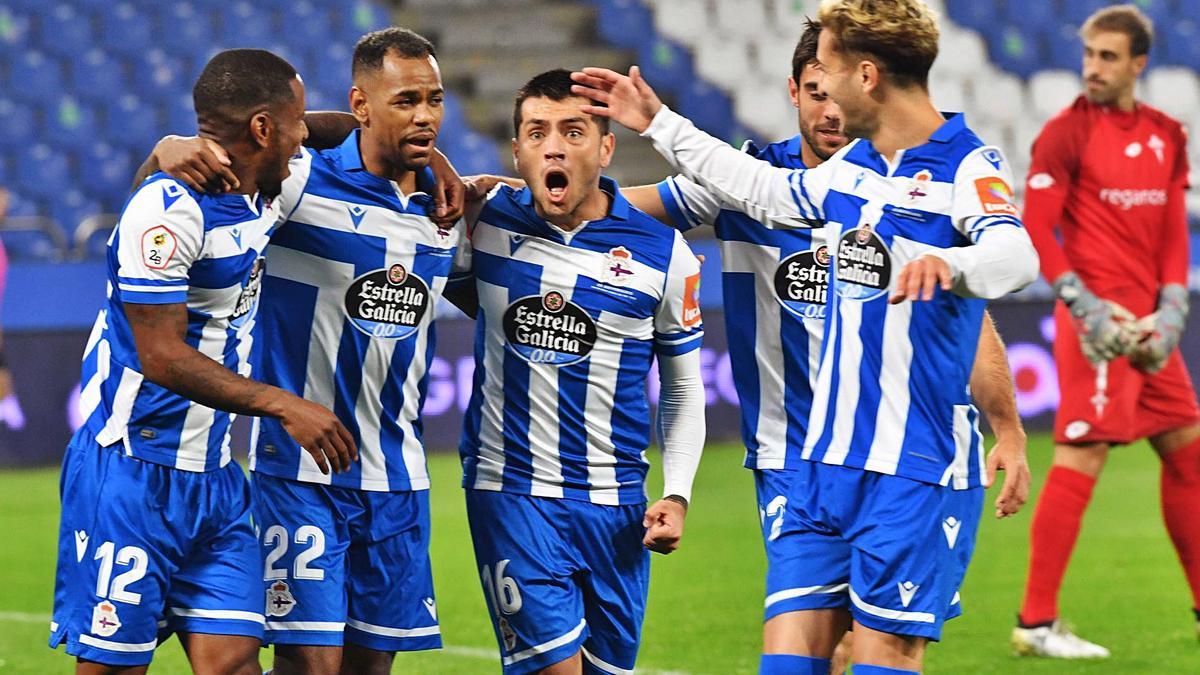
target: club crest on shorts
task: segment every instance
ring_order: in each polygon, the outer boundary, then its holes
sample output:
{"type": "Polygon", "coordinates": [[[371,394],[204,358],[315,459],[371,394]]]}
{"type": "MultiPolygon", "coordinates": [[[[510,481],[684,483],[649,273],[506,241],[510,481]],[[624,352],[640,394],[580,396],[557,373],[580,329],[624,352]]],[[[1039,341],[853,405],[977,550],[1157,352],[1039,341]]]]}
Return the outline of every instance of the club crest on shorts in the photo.
{"type": "Polygon", "coordinates": [[[515,649],[517,637],[506,618],[500,617],[497,621],[506,650],[511,651],[515,649]]]}
{"type": "Polygon", "coordinates": [[[104,600],[96,604],[93,609],[91,631],[92,633],[101,637],[108,637],[114,635],[122,625],[119,619],[115,605],[108,601],[104,600]]]}
{"type": "Polygon", "coordinates": [[[267,591],[266,613],[268,616],[281,617],[285,616],[296,606],[296,601],[287,583],[282,581],[278,581],[270,585],[267,591]]]}
{"type": "Polygon", "coordinates": [[[634,274],[631,263],[631,254],[623,245],[613,248],[606,254],[600,280],[605,283],[616,285],[621,285],[632,278],[634,274]]]}

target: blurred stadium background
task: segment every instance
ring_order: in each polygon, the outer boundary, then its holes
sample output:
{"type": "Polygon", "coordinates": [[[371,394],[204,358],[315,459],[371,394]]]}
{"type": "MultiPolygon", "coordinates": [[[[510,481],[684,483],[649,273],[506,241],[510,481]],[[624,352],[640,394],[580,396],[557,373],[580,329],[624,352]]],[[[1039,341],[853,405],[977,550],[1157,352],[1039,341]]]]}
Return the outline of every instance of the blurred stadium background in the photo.
{"type": "MultiPolygon", "coordinates": [[[[639,65],[671,106],[730,143],[773,141],[796,134],[796,118],[785,93],[792,50],[804,16],[816,14],[817,0],[240,0],[0,0],[0,185],[8,190],[8,214],[0,219],[0,238],[9,252],[8,282],[0,321],[17,394],[0,402],[0,468],[55,465],[75,424],[80,353],[104,293],[103,247],[138,166],[162,134],[196,132],[189,89],[208,56],[222,48],[252,46],[270,49],[288,58],[305,76],[310,109],[345,109],[353,44],[366,31],[394,24],[412,28],[434,40],[449,95],[439,145],[463,173],[510,173],[511,95],[530,76],[553,67],[639,65]]],[[[1045,120],[1080,93],[1078,26],[1103,0],[929,0],[942,16],[941,52],[930,81],[935,101],[944,110],[963,110],[980,136],[1004,148],[1022,184],[1032,142],[1045,120]]],[[[664,574],[728,584],[715,576],[727,572],[759,582],[759,541],[750,527],[749,476],[731,476],[737,448],[717,445],[705,468],[714,501],[713,549],[726,540],[751,569],[705,558],[656,563],[656,587],[690,608],[722,614],[718,637],[696,618],[678,619],[653,591],[645,657],[658,667],[717,673],[749,671],[757,644],[756,597],[727,598],[707,590],[704,602],[658,579],[664,574]],[[685,639],[716,640],[706,649],[691,649],[685,639]]],[[[1080,558],[1107,572],[1079,582],[1123,586],[1107,566],[1116,551],[1124,574],[1148,560],[1155,577],[1129,576],[1127,587],[1153,585],[1154,596],[1122,596],[1080,608],[1090,619],[1104,614],[1110,640],[1144,620],[1189,629],[1183,620],[1136,612],[1116,621],[1126,602],[1185,609],[1182,584],[1154,512],[1154,462],[1142,452],[1133,469],[1143,480],[1112,487],[1112,514],[1128,529],[1081,548],[1080,558]]],[[[24,574],[9,587],[27,589],[0,602],[0,672],[45,672],[42,660],[14,653],[41,649],[42,629],[27,629],[22,618],[46,612],[56,512],[51,471],[1,473],[0,531],[45,538],[34,547],[7,547],[0,565],[24,574]]],[[[1200,5],[1196,0],[1133,0],[1155,22],[1157,37],[1138,96],[1196,129],[1200,127],[1200,5]]],[[[1057,405],[1048,286],[1042,283],[993,306],[1017,380],[1019,406],[1031,429],[1046,429],[1057,405]]],[[[1000,534],[986,524],[974,583],[1007,588],[990,613],[954,628],[989,647],[931,661],[930,672],[1017,672],[1017,663],[1000,659],[1023,571],[1024,525],[1013,523],[1000,534]]],[[[439,354],[431,370],[425,435],[432,450],[453,449],[472,373],[470,323],[451,319],[439,326],[439,354]]],[[[702,299],[709,324],[704,357],[711,439],[737,442],[737,410],[721,318],[720,255],[709,234],[691,242],[707,258],[702,299]]],[[[463,604],[479,605],[465,544],[451,457],[438,457],[448,536],[434,542],[448,558],[438,588],[461,570],[463,604]]],[[[1200,658],[1154,642],[1139,641],[1136,660],[1084,668],[1078,672],[1195,672],[1200,658]]],[[[621,132],[612,175],[624,184],[656,182],[670,170],[649,145],[621,132]]],[[[1200,190],[1191,194],[1193,291],[1200,282],[1200,190]]],[[[1200,374],[1200,322],[1194,319],[1183,344],[1195,378],[1200,374]]],[[[460,663],[407,672],[490,672],[476,654],[460,663]]],[[[481,620],[464,640],[485,654],[491,643],[481,620]]],[[[1030,451],[1043,472],[1049,445],[1037,435],[1030,451]]],[[[1192,141],[1193,185],[1200,179],[1200,143],[1192,141]]],[[[1036,672],[1076,671],[1034,665],[1036,672]]],[[[60,656],[51,667],[67,670],[60,656]]]]}

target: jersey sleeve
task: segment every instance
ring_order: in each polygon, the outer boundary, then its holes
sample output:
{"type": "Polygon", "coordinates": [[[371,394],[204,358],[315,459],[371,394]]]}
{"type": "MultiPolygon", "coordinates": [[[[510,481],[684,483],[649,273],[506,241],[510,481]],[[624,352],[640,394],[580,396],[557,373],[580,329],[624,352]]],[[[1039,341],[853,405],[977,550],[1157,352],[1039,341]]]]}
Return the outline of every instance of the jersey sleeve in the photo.
{"type": "Polygon", "coordinates": [[[455,224],[457,242],[447,286],[454,287],[469,283],[473,280],[472,263],[472,249],[466,220],[464,219],[455,224]]]}
{"type": "Polygon", "coordinates": [[[1043,276],[1051,282],[1071,268],[1055,233],[1061,221],[1067,195],[1077,176],[1084,120],[1066,113],[1049,121],[1033,144],[1030,170],[1026,184],[1024,222],[1041,258],[1043,276]]]}
{"type": "Polygon", "coordinates": [[[654,316],[654,340],[656,353],[665,356],[684,354],[700,347],[703,329],[699,298],[700,284],[700,263],[677,230],[674,237],[671,259],[666,276],[664,291],[654,316]]]}
{"type": "Polygon", "coordinates": [[[1038,258],[1027,233],[1022,225],[1011,188],[1011,171],[998,148],[985,146],[975,150],[964,159],[956,172],[951,216],[952,224],[968,241],[968,245],[943,249],[936,254],[949,264],[954,281],[954,292],[962,296],[993,299],[1026,286],[1037,277],[1038,258]]]}
{"type": "Polygon", "coordinates": [[[657,190],[673,227],[681,231],[685,232],[697,227],[714,225],[723,203],[709,191],[696,182],[682,175],[668,178],[657,184],[657,190]]]}
{"type": "Polygon", "coordinates": [[[202,251],[204,235],[203,214],[191,194],[180,184],[172,179],[162,178],[144,183],[129,201],[117,225],[117,295],[124,302],[139,304],[172,304],[186,302],[189,285],[189,270],[202,251]]]}
{"type": "Polygon", "coordinates": [[[1189,164],[1187,152],[1187,132],[1177,123],[1172,122],[1177,151],[1171,183],[1167,190],[1167,204],[1164,216],[1163,231],[1159,249],[1162,253],[1159,280],[1161,286],[1175,284],[1187,286],[1190,263],[1190,238],[1187,213],[1186,192],[1189,188],[1189,164]]]}
{"type": "Polygon", "coordinates": [[[286,222],[299,205],[306,189],[308,180],[311,174],[314,151],[302,146],[297,154],[290,159],[288,164],[289,176],[284,180],[280,194],[276,199],[280,214],[280,222],[286,222]]]}
{"type": "Polygon", "coordinates": [[[643,133],[660,153],[679,171],[707,189],[725,204],[770,227],[814,228],[823,226],[823,202],[829,188],[831,175],[837,163],[836,157],[810,170],[780,168],[746,154],[696,128],[692,122],[663,106],[643,133]]]}

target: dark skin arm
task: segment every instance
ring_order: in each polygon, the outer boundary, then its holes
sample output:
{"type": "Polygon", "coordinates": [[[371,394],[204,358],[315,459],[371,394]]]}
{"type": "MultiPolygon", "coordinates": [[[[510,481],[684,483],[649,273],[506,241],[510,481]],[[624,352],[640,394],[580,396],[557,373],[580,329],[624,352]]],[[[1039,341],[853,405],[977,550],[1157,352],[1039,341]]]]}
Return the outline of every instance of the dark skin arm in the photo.
{"type": "Polygon", "coordinates": [[[154,305],[126,303],[125,310],[133,334],[142,371],[147,380],[203,405],[237,414],[278,418],[288,433],[312,456],[323,473],[345,471],[359,456],[352,435],[328,409],[281,389],[239,375],[185,343],[187,312],[185,304],[154,305]]]}
{"type": "Polygon", "coordinates": [[[341,144],[351,132],[359,127],[358,121],[352,114],[334,111],[305,112],[304,121],[309,133],[304,145],[312,149],[321,150],[333,148],[341,144]]]}

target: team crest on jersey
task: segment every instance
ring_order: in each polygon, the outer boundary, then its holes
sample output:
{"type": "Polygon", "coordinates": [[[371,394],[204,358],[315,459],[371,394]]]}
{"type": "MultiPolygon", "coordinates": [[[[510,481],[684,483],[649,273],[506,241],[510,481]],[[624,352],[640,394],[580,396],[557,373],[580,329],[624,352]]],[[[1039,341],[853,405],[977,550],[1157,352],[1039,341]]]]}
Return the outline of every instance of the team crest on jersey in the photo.
{"type": "Polygon", "coordinates": [[[825,304],[827,300],[830,256],[828,247],[823,245],[814,250],[806,250],[795,253],[781,261],[774,275],[774,287],[776,298],[785,310],[798,317],[821,319],[825,318],[825,304]]]}
{"type": "Polygon", "coordinates": [[[1019,211],[1014,203],[1015,197],[1011,189],[1003,179],[997,176],[976,179],[975,184],[978,197],[985,213],[990,214],[1005,214],[1013,216],[1020,216],[1019,211]]]}
{"type": "Polygon", "coordinates": [[[889,248],[869,224],[865,223],[859,227],[848,231],[840,238],[837,253],[834,257],[835,289],[839,296],[851,300],[868,301],[884,295],[890,285],[893,265],[889,248]]]}
{"type": "Polygon", "coordinates": [[[1152,134],[1147,142],[1147,146],[1154,154],[1159,164],[1164,163],[1164,155],[1165,143],[1160,137],[1155,134],[1152,134]]]}
{"type": "Polygon", "coordinates": [[[928,170],[922,169],[913,176],[909,183],[909,188],[906,193],[906,203],[911,204],[915,204],[918,199],[928,196],[930,183],[933,174],[928,170]]]}
{"type": "Polygon", "coordinates": [[[420,276],[412,273],[399,263],[395,263],[384,269],[378,269],[363,275],[351,282],[344,296],[344,310],[351,323],[360,331],[373,337],[388,339],[400,339],[409,337],[417,331],[430,306],[430,293],[428,285],[420,276]]]}
{"type": "Polygon", "coordinates": [[[144,264],[151,269],[161,270],[166,268],[173,256],[177,248],[177,240],[174,234],[166,227],[162,225],[158,225],[144,232],[142,239],[142,255],[144,264]]]}
{"type": "Polygon", "coordinates": [[[261,292],[262,279],[265,268],[265,257],[259,257],[253,263],[249,277],[235,304],[234,310],[230,316],[230,322],[233,327],[241,327],[255,312],[261,292]]]}
{"type": "Polygon", "coordinates": [[[631,253],[623,246],[613,248],[606,254],[600,278],[602,282],[614,285],[622,285],[633,277],[634,273],[631,263],[631,253]]]}
{"type": "Polygon", "coordinates": [[[116,606],[107,599],[96,604],[93,609],[91,629],[91,633],[103,637],[109,637],[115,634],[122,625],[118,615],[116,606]]]}
{"type": "Polygon", "coordinates": [[[597,339],[597,326],[591,316],[578,305],[566,299],[560,291],[552,290],[541,296],[528,296],[521,298],[509,305],[502,318],[502,324],[508,348],[521,358],[532,363],[560,366],[570,365],[589,357],[597,339]]]}
{"type": "Polygon", "coordinates": [[[296,601],[287,583],[283,581],[276,581],[267,589],[266,608],[266,612],[267,616],[280,617],[286,616],[296,606],[296,601]]]}

